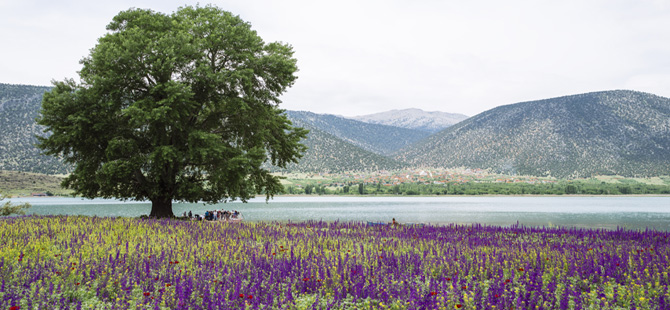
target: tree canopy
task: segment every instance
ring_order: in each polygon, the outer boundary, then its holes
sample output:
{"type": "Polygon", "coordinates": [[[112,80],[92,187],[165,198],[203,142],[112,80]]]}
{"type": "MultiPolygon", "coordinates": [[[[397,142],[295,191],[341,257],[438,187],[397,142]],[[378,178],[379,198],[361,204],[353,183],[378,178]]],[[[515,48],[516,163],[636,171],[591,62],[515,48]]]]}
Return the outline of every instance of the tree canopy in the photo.
{"type": "Polygon", "coordinates": [[[58,156],[75,166],[74,171],[63,182],[63,186],[74,189],[77,194],[90,198],[97,197],[152,201],[151,217],[173,217],[172,201],[196,202],[201,201],[212,203],[237,199],[245,201],[258,193],[265,193],[268,198],[282,190],[278,177],[271,175],[262,164],[267,163],[281,167],[300,158],[306,147],[299,142],[307,135],[307,130],[293,127],[280,108],[280,95],[296,81],[297,62],[290,45],[282,43],[265,43],[248,24],[237,16],[213,6],[193,7],[187,6],[169,15],[144,9],[132,9],[118,13],[107,27],[108,32],[81,62],[80,84],[73,80],[55,81],[53,90],[44,95],[39,123],[52,134],[40,139],[39,147],[47,154],[58,156]]]}

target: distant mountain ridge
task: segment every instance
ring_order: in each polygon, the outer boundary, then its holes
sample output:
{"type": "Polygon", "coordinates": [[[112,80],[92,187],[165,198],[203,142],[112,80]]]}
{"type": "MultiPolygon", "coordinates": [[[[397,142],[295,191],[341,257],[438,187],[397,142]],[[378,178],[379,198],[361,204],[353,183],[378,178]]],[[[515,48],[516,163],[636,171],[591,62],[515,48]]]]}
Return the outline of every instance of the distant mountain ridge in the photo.
{"type": "Polygon", "coordinates": [[[330,134],[344,141],[359,147],[365,150],[385,156],[389,156],[401,149],[429,136],[431,134],[424,131],[384,125],[368,123],[328,114],[318,114],[306,111],[286,111],[287,116],[294,121],[298,121],[302,124],[307,124],[322,131],[330,134]]]}
{"type": "Polygon", "coordinates": [[[400,169],[405,167],[404,163],[399,162],[394,159],[369,151],[343,140],[332,134],[328,133],[313,125],[300,119],[292,119],[293,125],[310,130],[307,138],[301,142],[308,148],[297,164],[293,163],[288,165],[286,169],[281,169],[274,167],[267,167],[273,171],[298,172],[318,172],[337,173],[353,171],[370,171],[391,170],[400,169]]]}
{"type": "MultiPolygon", "coordinates": [[[[467,119],[432,135],[420,130],[368,123],[332,115],[324,115],[301,111],[286,111],[287,116],[298,126],[307,128],[311,131],[304,143],[310,148],[299,163],[277,171],[322,172],[369,171],[402,169],[410,167],[457,167],[482,168],[504,173],[571,178],[595,175],[651,176],[670,175],[670,99],[640,92],[620,90],[590,93],[500,106],[467,119]]],[[[42,95],[51,87],[0,84],[0,170],[7,170],[53,174],[65,174],[70,168],[56,158],[41,155],[36,146],[35,135],[43,135],[43,128],[34,123],[40,109],[42,95]]]]}
{"type": "Polygon", "coordinates": [[[424,131],[431,133],[435,133],[460,122],[469,117],[461,114],[441,112],[437,111],[429,112],[414,108],[408,109],[394,110],[366,115],[350,117],[353,119],[368,123],[385,125],[424,131]]]}
{"type": "Polygon", "coordinates": [[[670,175],[670,99],[650,94],[632,91],[618,90],[590,93],[500,106],[472,117],[399,152],[396,158],[411,165],[425,166],[486,168],[501,172],[543,176],[548,175],[564,178],[617,174],[627,176],[670,175]]]}

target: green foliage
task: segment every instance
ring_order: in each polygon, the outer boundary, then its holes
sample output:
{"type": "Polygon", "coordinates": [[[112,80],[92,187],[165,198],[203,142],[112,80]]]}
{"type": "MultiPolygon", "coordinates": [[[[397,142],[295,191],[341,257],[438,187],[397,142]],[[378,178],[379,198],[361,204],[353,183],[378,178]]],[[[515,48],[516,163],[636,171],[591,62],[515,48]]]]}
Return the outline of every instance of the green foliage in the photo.
{"type": "MultiPolygon", "coordinates": [[[[392,186],[379,186],[380,183],[372,183],[366,184],[358,183],[356,192],[349,190],[349,186],[344,186],[342,191],[336,191],[328,188],[328,184],[320,185],[323,190],[323,194],[356,195],[397,195],[402,196],[425,195],[564,195],[568,194],[587,195],[665,195],[670,194],[670,185],[662,185],[648,184],[636,182],[630,185],[625,185],[614,183],[594,183],[586,181],[561,181],[556,183],[540,183],[536,184],[522,183],[471,182],[448,182],[444,184],[405,183],[392,186]]],[[[305,188],[306,195],[309,187],[309,194],[316,187],[309,183],[305,188]]]]}
{"type": "Polygon", "coordinates": [[[25,213],[25,209],[28,209],[32,206],[28,203],[18,204],[12,204],[11,201],[7,201],[3,203],[1,202],[8,197],[4,196],[0,191],[0,216],[8,216],[14,214],[20,215],[24,215],[25,213]]]}
{"type": "Polygon", "coordinates": [[[213,6],[199,7],[186,6],[169,15],[141,9],[133,9],[119,13],[107,27],[109,33],[102,37],[84,60],[80,76],[82,84],[69,80],[54,83],[54,89],[44,95],[39,123],[51,131],[52,136],[40,138],[39,146],[48,154],[62,157],[66,163],[74,165],[74,170],[62,184],[87,198],[100,197],[152,201],[151,216],[172,217],[172,200],[191,202],[203,201],[213,203],[230,199],[246,200],[257,193],[265,192],[268,197],[283,190],[279,179],[261,166],[266,162],[279,167],[296,162],[305,148],[300,142],[307,134],[302,128],[294,128],[278,106],[280,95],[295,82],[297,67],[291,46],[279,43],[266,43],[240,18],[213,6]]]}
{"type": "Polygon", "coordinates": [[[307,185],[306,187],[305,185],[304,192],[305,194],[310,195],[312,192],[314,188],[314,186],[312,185],[307,185]]]}

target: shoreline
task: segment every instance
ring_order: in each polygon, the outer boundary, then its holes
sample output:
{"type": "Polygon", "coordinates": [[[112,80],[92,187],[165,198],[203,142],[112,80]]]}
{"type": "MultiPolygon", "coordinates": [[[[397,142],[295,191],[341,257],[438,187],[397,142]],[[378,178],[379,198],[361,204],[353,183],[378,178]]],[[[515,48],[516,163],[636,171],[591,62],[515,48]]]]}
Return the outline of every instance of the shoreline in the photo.
{"type": "MultiPolygon", "coordinates": [[[[402,198],[421,197],[670,197],[670,194],[621,194],[617,195],[607,194],[600,195],[578,194],[560,195],[540,194],[536,195],[530,194],[526,194],[520,195],[516,194],[502,195],[504,194],[494,195],[433,195],[337,195],[333,194],[317,195],[295,194],[279,194],[272,197],[306,197],[310,198],[323,197],[333,198],[334,197],[353,197],[368,198],[381,197],[385,198],[394,197],[402,198]]],[[[80,196],[64,196],[54,195],[52,196],[9,196],[5,199],[22,198],[33,198],[37,199],[56,198],[77,198],[88,199],[80,196]]],[[[258,195],[253,198],[262,198],[264,195],[258,195]]]]}
{"type": "Polygon", "coordinates": [[[515,194],[503,195],[335,195],[331,194],[327,195],[282,194],[273,196],[275,197],[670,197],[670,194],[626,194],[614,195],[610,194],[604,195],[572,194],[566,195],[559,195],[541,194],[535,195],[529,194],[519,195],[515,194]]]}

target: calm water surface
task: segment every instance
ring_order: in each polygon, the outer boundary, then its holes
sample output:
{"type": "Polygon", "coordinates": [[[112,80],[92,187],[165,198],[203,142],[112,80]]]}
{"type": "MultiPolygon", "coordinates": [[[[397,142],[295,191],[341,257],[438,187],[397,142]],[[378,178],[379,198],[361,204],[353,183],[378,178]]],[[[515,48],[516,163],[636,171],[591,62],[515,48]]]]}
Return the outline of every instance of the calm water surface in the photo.
{"type": "MultiPolygon", "coordinates": [[[[244,215],[245,221],[298,221],[321,220],[326,221],[389,222],[394,218],[402,223],[425,223],[441,225],[450,223],[465,224],[476,223],[507,226],[518,222],[530,226],[565,226],[614,229],[618,227],[637,229],[649,228],[670,231],[670,197],[561,197],[278,197],[266,203],[264,198],[253,199],[248,203],[237,202],[212,205],[175,203],[172,209],[177,216],[189,211],[200,214],[209,209],[238,210],[244,215]]],[[[150,213],[151,203],[123,202],[114,200],[47,197],[49,198],[15,198],[10,200],[15,203],[28,202],[34,206],[27,212],[43,215],[129,216],[134,217],[150,213]]]]}

